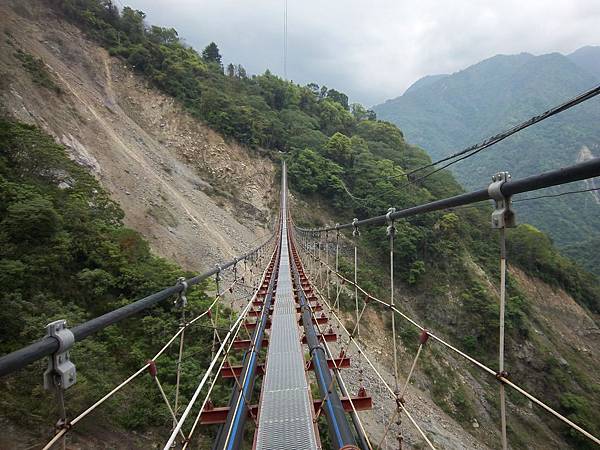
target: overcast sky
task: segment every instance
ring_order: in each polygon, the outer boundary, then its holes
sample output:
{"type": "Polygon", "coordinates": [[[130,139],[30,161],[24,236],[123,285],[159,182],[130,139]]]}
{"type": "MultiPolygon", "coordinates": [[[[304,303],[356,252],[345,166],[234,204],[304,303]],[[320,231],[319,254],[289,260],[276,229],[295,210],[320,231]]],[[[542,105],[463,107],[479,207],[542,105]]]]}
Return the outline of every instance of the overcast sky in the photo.
{"type": "MultiPolygon", "coordinates": [[[[600,44],[600,0],[362,0],[288,0],[288,78],[302,84],[313,82],[343,91],[354,101],[359,101],[369,106],[399,95],[411,84],[423,75],[454,72],[493,55],[526,52],[537,54],[556,51],[568,53],[582,46],[600,44]]],[[[218,44],[225,63],[240,63],[251,73],[262,73],[266,68],[283,76],[283,32],[284,0],[117,0],[117,4],[128,5],[146,12],[148,23],[176,28],[185,41],[200,51],[212,40],[218,44]]]]}

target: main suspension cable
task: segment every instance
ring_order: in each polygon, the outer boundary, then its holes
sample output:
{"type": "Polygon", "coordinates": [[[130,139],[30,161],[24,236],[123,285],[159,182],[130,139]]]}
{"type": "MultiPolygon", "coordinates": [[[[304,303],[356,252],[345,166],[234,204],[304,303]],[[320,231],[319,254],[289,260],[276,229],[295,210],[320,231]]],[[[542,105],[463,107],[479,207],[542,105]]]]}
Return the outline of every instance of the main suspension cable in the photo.
{"type": "MultiPolygon", "coordinates": [[[[462,150],[427,164],[411,170],[405,174],[408,177],[413,174],[428,168],[436,166],[441,163],[454,159],[460,156],[466,155],[469,157],[499,142],[516,133],[584,102],[600,94],[600,85],[597,86],[574,97],[561,104],[518,124],[511,128],[481,141],[462,150]]],[[[466,158],[462,158],[444,166],[440,170],[466,158]]],[[[416,182],[436,172],[432,172],[423,177],[419,178],[416,182]]]]}

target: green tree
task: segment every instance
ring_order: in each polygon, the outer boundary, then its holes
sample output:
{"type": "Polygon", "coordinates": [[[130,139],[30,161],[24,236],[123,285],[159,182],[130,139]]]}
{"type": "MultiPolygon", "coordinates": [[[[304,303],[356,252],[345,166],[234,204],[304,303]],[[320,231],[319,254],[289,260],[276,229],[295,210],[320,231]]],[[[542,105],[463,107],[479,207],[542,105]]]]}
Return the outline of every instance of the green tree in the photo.
{"type": "Polygon", "coordinates": [[[131,47],[129,55],[127,61],[131,66],[140,71],[145,71],[149,66],[149,61],[151,56],[149,51],[143,45],[139,44],[131,47]]]}
{"type": "Polygon", "coordinates": [[[129,41],[135,44],[138,44],[143,42],[145,38],[144,32],[145,32],[144,20],[146,16],[144,12],[127,7],[124,7],[121,15],[120,26],[121,30],[125,32],[129,41]]]}
{"type": "Polygon", "coordinates": [[[297,152],[291,160],[288,169],[290,178],[299,191],[309,194],[318,192],[327,195],[334,196],[341,192],[342,188],[339,181],[343,171],[341,167],[311,149],[305,149],[297,152]]]}
{"type": "Polygon", "coordinates": [[[367,116],[367,111],[365,107],[361,104],[357,103],[354,103],[350,105],[350,110],[356,121],[358,121],[365,120],[367,116]]]}
{"type": "Polygon", "coordinates": [[[330,89],[327,91],[326,98],[327,98],[340,104],[345,110],[349,109],[348,99],[347,95],[344,94],[334,89],[330,89]]]}
{"type": "Polygon", "coordinates": [[[331,136],[324,147],[324,154],[330,159],[342,165],[349,165],[353,159],[352,142],[349,137],[341,133],[338,132],[331,136]]]}
{"type": "Polygon", "coordinates": [[[233,78],[236,74],[235,66],[231,63],[227,65],[226,73],[228,77],[233,78]]]}
{"type": "Polygon", "coordinates": [[[179,39],[178,34],[176,30],[172,28],[165,28],[157,26],[151,26],[147,34],[148,39],[152,42],[159,45],[165,45],[170,46],[175,45],[179,43],[179,39]]]}
{"type": "Polygon", "coordinates": [[[213,42],[212,42],[206,46],[202,53],[202,57],[206,62],[219,64],[217,65],[222,66],[222,56],[221,56],[217,45],[213,42]]]}
{"type": "Polygon", "coordinates": [[[350,134],[354,125],[354,118],[340,103],[327,99],[326,99],[320,102],[320,114],[321,130],[325,133],[331,135],[338,132],[350,134]]]}

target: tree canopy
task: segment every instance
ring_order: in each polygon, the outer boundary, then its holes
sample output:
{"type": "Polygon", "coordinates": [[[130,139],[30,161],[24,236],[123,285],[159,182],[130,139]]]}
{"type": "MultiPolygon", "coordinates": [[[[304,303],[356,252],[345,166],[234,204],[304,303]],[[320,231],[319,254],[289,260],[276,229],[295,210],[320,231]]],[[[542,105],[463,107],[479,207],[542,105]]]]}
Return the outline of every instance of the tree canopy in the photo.
{"type": "Polygon", "coordinates": [[[211,63],[215,63],[222,66],[222,58],[220,54],[219,50],[217,46],[214,42],[212,42],[206,46],[202,53],[202,58],[207,62],[211,63]]]}

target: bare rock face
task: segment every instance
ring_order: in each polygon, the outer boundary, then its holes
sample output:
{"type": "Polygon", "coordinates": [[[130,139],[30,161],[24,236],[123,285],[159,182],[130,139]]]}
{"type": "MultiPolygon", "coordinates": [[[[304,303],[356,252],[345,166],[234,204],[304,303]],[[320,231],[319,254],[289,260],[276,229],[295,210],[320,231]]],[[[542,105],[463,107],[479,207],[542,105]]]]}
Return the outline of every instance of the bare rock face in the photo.
{"type": "Polygon", "coordinates": [[[79,141],[70,134],[66,134],[60,139],[60,143],[69,149],[69,154],[74,161],[85,167],[96,176],[100,175],[101,171],[99,163],[79,141]]]}
{"type": "MultiPolygon", "coordinates": [[[[38,125],[66,146],[72,158],[93,173],[126,213],[125,223],[143,234],[157,254],[173,260],[189,270],[200,271],[244,252],[268,236],[278,201],[278,182],[274,162],[258,153],[228,141],[186,113],[175,100],[159,93],[121,62],[85,38],[77,29],[58,19],[38,1],[0,0],[0,21],[7,40],[0,48],[0,110],[19,120],[38,125]],[[14,54],[18,48],[44,60],[61,94],[35,85],[14,54]]],[[[451,353],[439,351],[431,356],[431,366],[447,373],[461,373],[453,378],[472,396],[474,408],[461,422],[434,401],[431,392],[435,379],[429,379],[421,359],[406,394],[406,407],[439,449],[482,449],[498,447],[498,423],[490,391],[496,396],[497,383],[470,371],[470,365],[451,353]]],[[[568,295],[515,270],[512,274],[530,300],[537,344],[545,344],[565,372],[577,366],[590,374],[593,383],[599,384],[600,332],[595,320],[568,295]]],[[[422,438],[405,416],[398,427],[393,417],[396,401],[382,385],[379,374],[392,387],[394,383],[389,325],[382,313],[369,312],[360,342],[364,343],[379,375],[373,373],[355,350],[350,355],[354,365],[343,374],[352,393],[363,387],[373,396],[375,408],[361,415],[374,443],[383,442],[387,448],[397,448],[397,435],[403,434],[405,448],[424,448],[422,438]]],[[[510,403],[511,425],[529,439],[534,428],[540,439],[526,443],[533,449],[550,448],[544,443],[557,442],[551,448],[566,448],[531,401],[522,406],[510,403]]],[[[544,372],[545,367],[529,341],[506,348],[512,363],[544,372]]],[[[120,448],[150,448],[158,445],[149,441],[140,447],[128,436],[106,436],[106,430],[96,430],[103,447],[106,439],[120,448]]],[[[468,262],[474,274],[491,293],[496,292],[496,281],[487,279],[485,272],[473,261],[468,262]]],[[[403,293],[398,302],[410,314],[419,299],[403,293]]],[[[405,375],[411,365],[412,355],[401,345],[401,373],[405,375]]],[[[315,217],[327,215],[325,207],[312,204],[303,208],[315,217]]],[[[452,307],[459,307],[460,293],[448,287],[447,298],[452,307]]],[[[55,174],[56,186],[69,190],[73,184],[62,174],[55,174]]],[[[455,318],[432,316],[430,322],[455,325],[455,318]]],[[[0,433],[0,448],[16,448],[13,441],[5,442],[7,433],[0,433]]],[[[592,156],[585,147],[579,156],[583,160],[592,156]]],[[[84,443],[82,448],[94,448],[98,441],[84,443]]],[[[341,343],[333,345],[337,354],[341,343]]],[[[291,196],[290,203],[300,202],[291,196]]]]}
{"type": "Polygon", "coordinates": [[[228,143],[219,135],[191,116],[173,99],[152,88],[120,60],[110,57],[106,51],[84,37],[79,30],[57,17],[42,2],[32,1],[24,8],[16,1],[0,2],[0,15],[6,40],[0,48],[0,108],[15,119],[39,126],[67,148],[72,159],[93,173],[125,211],[125,223],[143,234],[157,254],[175,261],[189,270],[199,271],[244,252],[268,235],[277,204],[275,166],[271,160],[234,143],[228,143]],[[19,50],[41,58],[60,93],[35,84],[14,54],[19,50]]]}

